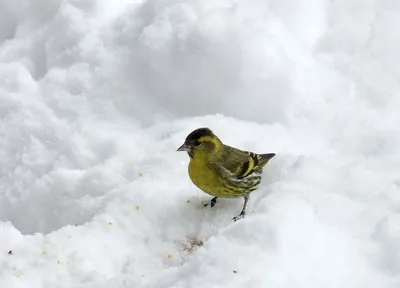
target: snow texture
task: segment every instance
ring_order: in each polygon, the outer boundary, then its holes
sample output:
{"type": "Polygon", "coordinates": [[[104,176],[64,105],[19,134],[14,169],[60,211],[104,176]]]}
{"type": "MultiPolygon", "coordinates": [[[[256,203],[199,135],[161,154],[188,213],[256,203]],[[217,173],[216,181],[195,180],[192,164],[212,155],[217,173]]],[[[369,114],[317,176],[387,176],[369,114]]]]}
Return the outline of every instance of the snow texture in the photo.
{"type": "Polygon", "coordinates": [[[186,287],[347,288],[400,288],[400,55],[400,2],[388,0],[145,0],[1,0],[0,5],[0,288],[68,288],[186,287]],[[262,186],[249,198],[249,216],[234,223],[230,220],[241,210],[242,199],[221,199],[214,208],[199,209],[200,202],[211,198],[191,184],[187,174],[188,155],[176,151],[190,131],[207,125],[227,144],[256,152],[278,154],[264,170],[262,186]]]}

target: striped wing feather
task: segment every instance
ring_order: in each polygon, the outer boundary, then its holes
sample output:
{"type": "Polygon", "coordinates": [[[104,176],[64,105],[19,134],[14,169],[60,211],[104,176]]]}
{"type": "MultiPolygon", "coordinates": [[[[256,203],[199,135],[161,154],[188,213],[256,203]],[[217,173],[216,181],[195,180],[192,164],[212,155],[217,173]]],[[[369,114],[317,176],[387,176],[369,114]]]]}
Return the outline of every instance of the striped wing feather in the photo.
{"type": "Polygon", "coordinates": [[[234,175],[238,179],[242,179],[255,173],[261,173],[263,167],[267,164],[269,160],[276,155],[274,153],[262,154],[258,154],[251,152],[239,150],[229,146],[225,145],[224,154],[222,157],[222,165],[234,175]]]}

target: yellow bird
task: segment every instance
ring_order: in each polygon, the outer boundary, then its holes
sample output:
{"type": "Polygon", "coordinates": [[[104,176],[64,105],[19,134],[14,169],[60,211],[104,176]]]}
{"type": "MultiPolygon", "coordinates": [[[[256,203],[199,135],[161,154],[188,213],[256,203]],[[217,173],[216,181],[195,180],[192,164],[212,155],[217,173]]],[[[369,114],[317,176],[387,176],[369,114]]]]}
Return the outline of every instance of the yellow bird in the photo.
{"type": "Polygon", "coordinates": [[[231,198],[244,197],[244,204],[242,210],[239,215],[232,219],[236,221],[244,217],[246,213],[246,208],[250,193],[258,188],[261,182],[261,176],[263,167],[276,155],[275,153],[261,154],[240,150],[226,145],[208,128],[199,128],[190,133],[186,138],[184,142],[176,151],[186,151],[190,158],[188,169],[190,179],[194,184],[204,192],[215,197],[203,206],[214,206],[218,198],[231,198]]]}

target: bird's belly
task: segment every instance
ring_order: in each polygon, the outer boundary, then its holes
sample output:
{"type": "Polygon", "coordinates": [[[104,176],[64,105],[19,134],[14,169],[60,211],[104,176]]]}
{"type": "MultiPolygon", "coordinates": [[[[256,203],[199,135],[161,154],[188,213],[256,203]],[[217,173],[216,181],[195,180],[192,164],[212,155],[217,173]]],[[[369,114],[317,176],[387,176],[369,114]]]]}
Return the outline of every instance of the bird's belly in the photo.
{"type": "Polygon", "coordinates": [[[193,162],[189,164],[189,176],[193,183],[200,189],[204,192],[208,194],[216,197],[227,198],[235,198],[243,195],[242,193],[238,194],[237,191],[234,191],[228,188],[226,184],[226,180],[221,177],[218,173],[202,163],[197,163],[193,161],[193,162]]]}
{"type": "Polygon", "coordinates": [[[202,163],[193,162],[189,164],[189,168],[188,170],[190,178],[195,185],[204,192],[210,195],[218,197],[223,197],[222,192],[223,183],[223,179],[210,168],[202,163]]]}

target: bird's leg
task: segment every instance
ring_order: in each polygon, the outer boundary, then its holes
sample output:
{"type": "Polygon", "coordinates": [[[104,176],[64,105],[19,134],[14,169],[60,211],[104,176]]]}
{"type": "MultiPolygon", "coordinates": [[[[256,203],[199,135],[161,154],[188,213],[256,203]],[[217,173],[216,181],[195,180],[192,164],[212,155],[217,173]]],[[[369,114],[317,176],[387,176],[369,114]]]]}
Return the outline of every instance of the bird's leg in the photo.
{"type": "Polygon", "coordinates": [[[242,210],[239,215],[233,218],[233,221],[236,221],[240,219],[245,217],[246,213],[246,209],[249,198],[249,196],[247,195],[242,197],[244,197],[244,204],[242,210]]]}
{"type": "Polygon", "coordinates": [[[215,203],[216,204],[218,197],[214,197],[209,201],[206,202],[202,205],[205,207],[209,206],[214,207],[215,203]]]}

